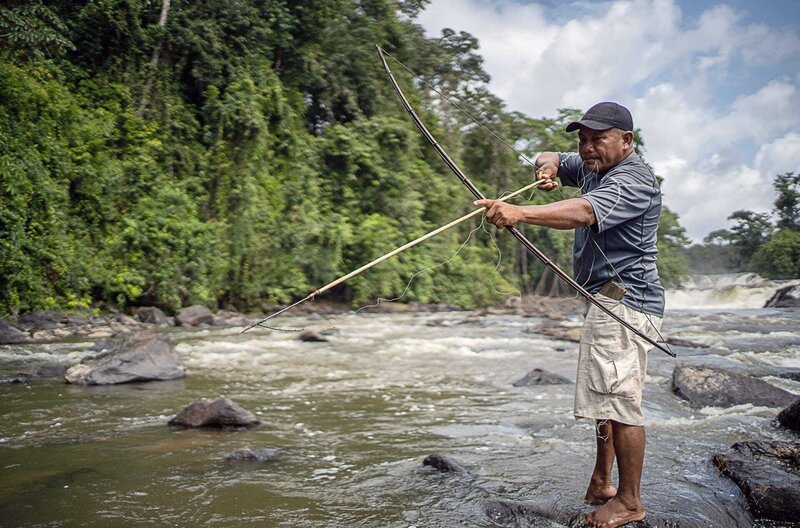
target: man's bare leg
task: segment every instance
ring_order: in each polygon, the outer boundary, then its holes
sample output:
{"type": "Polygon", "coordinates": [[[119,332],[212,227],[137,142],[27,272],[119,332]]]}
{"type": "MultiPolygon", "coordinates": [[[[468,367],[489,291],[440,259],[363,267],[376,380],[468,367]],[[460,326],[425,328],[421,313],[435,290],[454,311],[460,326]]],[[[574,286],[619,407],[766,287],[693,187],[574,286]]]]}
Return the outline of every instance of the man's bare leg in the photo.
{"type": "Polygon", "coordinates": [[[614,446],[619,472],[619,486],[616,496],[605,504],[599,507],[587,516],[586,525],[595,528],[615,528],[631,522],[643,519],[645,515],[645,511],[641,502],[640,493],[640,484],[643,466],[645,446],[646,441],[644,427],[627,425],[617,422],[611,422],[613,435],[614,446]]]}
{"type": "Polygon", "coordinates": [[[596,462],[584,500],[591,504],[600,504],[610,499],[616,495],[617,491],[613,485],[612,476],[612,472],[615,455],[612,427],[611,421],[605,420],[598,420],[596,424],[596,439],[597,445],[596,462]]]}

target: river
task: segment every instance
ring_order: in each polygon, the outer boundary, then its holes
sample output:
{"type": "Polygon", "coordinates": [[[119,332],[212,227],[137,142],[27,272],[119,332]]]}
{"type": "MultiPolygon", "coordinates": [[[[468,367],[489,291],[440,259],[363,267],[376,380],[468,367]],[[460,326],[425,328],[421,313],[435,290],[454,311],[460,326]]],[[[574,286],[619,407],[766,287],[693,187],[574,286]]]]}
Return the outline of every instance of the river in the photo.
{"type": "MultiPolygon", "coordinates": [[[[536,333],[536,328],[549,320],[521,315],[408,312],[330,316],[321,321],[288,315],[280,325],[331,330],[330,343],[300,342],[294,334],[260,331],[238,336],[236,328],[169,329],[189,375],[184,380],[103,387],[71,386],[54,379],[0,385],[0,472],[0,527],[110,526],[415,527],[493,526],[482,507],[491,498],[579,505],[593,464],[593,427],[571,417],[573,385],[515,387],[511,384],[536,366],[574,380],[577,344],[536,333]],[[183,407],[199,399],[227,396],[258,415],[265,425],[245,431],[174,430],[165,423],[183,407]],[[432,452],[444,453],[470,468],[473,478],[452,478],[420,465],[423,458],[432,452]],[[279,448],[279,459],[257,465],[228,462],[223,456],[240,447],[279,448]]],[[[760,308],[777,286],[750,275],[698,278],[683,289],[669,292],[665,333],[710,346],[706,348],[677,348],[678,360],[652,351],[644,397],[648,443],[642,494],[648,510],[717,527],[753,526],[740,491],[711,465],[710,456],[746,439],[791,440],[772,424],[778,410],[751,406],[693,409],[670,392],[671,371],[679,361],[727,360],[748,364],[800,368],[800,310],[760,308]]],[[[0,346],[0,379],[50,360],[77,362],[89,343],[73,342],[0,346]]],[[[800,395],[800,382],[777,378],[767,380],[800,395]]]]}

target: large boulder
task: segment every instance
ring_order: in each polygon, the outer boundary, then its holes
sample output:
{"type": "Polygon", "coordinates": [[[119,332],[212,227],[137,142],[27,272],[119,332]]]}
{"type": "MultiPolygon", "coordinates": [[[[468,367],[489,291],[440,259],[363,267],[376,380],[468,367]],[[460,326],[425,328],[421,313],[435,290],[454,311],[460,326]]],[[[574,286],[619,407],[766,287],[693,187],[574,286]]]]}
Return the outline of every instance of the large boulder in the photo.
{"type": "Polygon", "coordinates": [[[162,327],[166,327],[175,326],[175,322],[174,318],[167,316],[163,311],[156,307],[142,307],[136,310],[135,315],[136,319],[143,323],[151,324],[162,327]]]}
{"type": "Polygon", "coordinates": [[[139,381],[172,380],[185,377],[185,370],[180,364],[172,342],[150,333],[141,333],[103,341],[92,347],[96,350],[100,348],[100,353],[86,358],[66,371],[65,378],[68,383],[86,385],[105,385],[126,383],[139,381]]]}
{"type": "Polygon", "coordinates": [[[800,398],[797,399],[786,407],[778,414],[777,420],[782,426],[794,431],[800,433],[800,398]]]}
{"type": "Polygon", "coordinates": [[[31,340],[29,335],[18,328],[12,325],[0,317],[0,344],[9,344],[30,342],[31,340]]]}
{"type": "Polygon", "coordinates": [[[772,297],[766,302],[765,307],[800,307],[800,285],[790,285],[778,289],[772,297]]]}
{"type": "Polygon", "coordinates": [[[213,401],[204,400],[188,405],[169,421],[169,425],[187,428],[228,428],[251,427],[261,424],[255,415],[228,398],[220,398],[213,401]]]}
{"type": "Polygon", "coordinates": [[[183,308],[179,311],[176,317],[177,322],[182,326],[198,326],[204,324],[213,324],[214,320],[214,315],[207,307],[199,305],[194,305],[189,307],[183,308]]]}
{"type": "Polygon", "coordinates": [[[771,407],[779,407],[787,405],[793,401],[796,397],[790,393],[758,378],[726,371],[718,368],[700,365],[694,366],[682,365],[674,368],[672,387],[675,394],[689,401],[693,406],[700,407],[706,406],[727,407],[743,404],[748,404],[771,407]]]}
{"type": "Polygon", "coordinates": [[[722,474],[737,484],[742,491],[752,513],[756,518],[784,522],[797,521],[800,517],[800,477],[796,474],[797,470],[798,446],[788,443],[744,442],[733,446],[739,454],[716,454],[712,460],[722,474]]]}
{"type": "Polygon", "coordinates": [[[572,381],[560,375],[543,370],[539,368],[534,368],[522,378],[513,383],[513,386],[517,387],[526,386],[545,385],[566,384],[571,384],[572,381]]]}

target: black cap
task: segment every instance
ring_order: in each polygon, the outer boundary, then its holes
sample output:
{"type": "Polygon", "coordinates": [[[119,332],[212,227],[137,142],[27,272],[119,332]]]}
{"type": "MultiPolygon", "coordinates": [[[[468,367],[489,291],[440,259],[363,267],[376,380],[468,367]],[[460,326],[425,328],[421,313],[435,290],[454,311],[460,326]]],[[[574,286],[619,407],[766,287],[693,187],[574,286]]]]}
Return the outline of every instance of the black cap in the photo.
{"type": "Polygon", "coordinates": [[[626,131],[633,131],[633,121],[630,111],[626,108],[614,102],[601,102],[590,108],[579,121],[574,121],[568,124],[566,128],[567,133],[577,130],[581,125],[594,130],[604,130],[612,128],[616,128],[626,131]]]}

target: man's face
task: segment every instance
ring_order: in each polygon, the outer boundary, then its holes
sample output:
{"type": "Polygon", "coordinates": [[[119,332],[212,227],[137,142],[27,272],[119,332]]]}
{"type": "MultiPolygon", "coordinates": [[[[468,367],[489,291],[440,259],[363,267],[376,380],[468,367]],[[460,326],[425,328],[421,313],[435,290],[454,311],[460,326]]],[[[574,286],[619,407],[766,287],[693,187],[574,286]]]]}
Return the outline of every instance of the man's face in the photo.
{"type": "Polygon", "coordinates": [[[579,144],[579,154],[588,170],[603,174],[615,166],[625,158],[627,153],[625,144],[632,139],[632,132],[623,132],[618,129],[610,129],[599,131],[582,126],[578,132],[579,144]]]}

